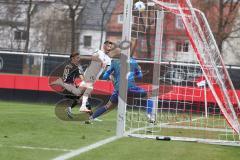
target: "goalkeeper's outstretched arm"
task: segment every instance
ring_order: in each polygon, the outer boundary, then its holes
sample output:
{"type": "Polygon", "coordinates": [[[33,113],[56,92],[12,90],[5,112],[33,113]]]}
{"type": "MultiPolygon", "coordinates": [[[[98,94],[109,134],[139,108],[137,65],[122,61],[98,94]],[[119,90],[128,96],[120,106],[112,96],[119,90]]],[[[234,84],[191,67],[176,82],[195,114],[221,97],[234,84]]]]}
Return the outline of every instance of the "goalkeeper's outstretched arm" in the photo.
{"type": "Polygon", "coordinates": [[[113,71],[113,66],[111,65],[109,69],[106,71],[105,72],[103,75],[102,79],[105,80],[109,79],[109,78],[111,74],[114,70],[113,71]]]}

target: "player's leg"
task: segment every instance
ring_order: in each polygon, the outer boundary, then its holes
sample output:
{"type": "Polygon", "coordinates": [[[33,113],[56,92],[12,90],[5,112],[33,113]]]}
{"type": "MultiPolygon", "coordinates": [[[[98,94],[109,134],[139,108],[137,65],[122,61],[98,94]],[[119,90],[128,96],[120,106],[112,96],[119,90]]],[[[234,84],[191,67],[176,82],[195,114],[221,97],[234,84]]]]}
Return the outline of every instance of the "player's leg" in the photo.
{"type": "Polygon", "coordinates": [[[143,104],[146,109],[146,115],[150,123],[154,123],[153,114],[152,116],[153,112],[153,101],[151,99],[147,99],[147,101],[143,100],[142,98],[143,98],[147,97],[147,93],[143,88],[136,86],[129,88],[128,91],[128,96],[133,97],[140,99],[140,101],[144,101],[145,102],[140,104],[143,104]]]}
{"type": "Polygon", "coordinates": [[[93,113],[92,109],[92,105],[88,102],[90,101],[87,101],[86,106],[89,111],[90,109],[90,112],[86,112],[89,114],[90,117],[93,113]]]}
{"type": "Polygon", "coordinates": [[[153,108],[154,102],[150,97],[148,100],[147,98],[146,105],[146,115],[150,123],[154,123],[155,121],[155,119],[153,113],[153,108]]]}
{"type": "Polygon", "coordinates": [[[79,110],[81,111],[85,111],[87,108],[86,104],[87,104],[89,96],[91,93],[93,89],[92,86],[91,88],[87,88],[83,94],[82,97],[82,104],[79,110]]]}
{"type": "Polygon", "coordinates": [[[82,97],[79,99],[82,99],[82,104],[79,110],[81,112],[90,112],[91,110],[87,108],[87,106],[88,98],[91,93],[93,89],[93,83],[84,83],[86,82],[80,84],[81,87],[85,87],[86,89],[83,93],[82,97]]]}
{"type": "Polygon", "coordinates": [[[72,113],[72,108],[74,108],[78,103],[78,99],[79,97],[72,95],[67,95],[66,98],[71,99],[72,99],[72,103],[71,103],[67,106],[66,113],[67,111],[67,116],[72,119],[73,118],[72,113]]]}
{"type": "Polygon", "coordinates": [[[107,101],[109,102],[104,106],[100,107],[94,112],[92,116],[90,116],[90,119],[94,119],[93,120],[100,116],[106,112],[111,108],[113,107],[113,103],[111,101],[107,101]]]}
{"type": "Polygon", "coordinates": [[[75,85],[71,84],[64,83],[62,79],[60,78],[58,79],[49,85],[59,85],[66,89],[68,91],[72,93],[77,96],[80,96],[83,92],[85,89],[81,87],[78,87],[78,89],[75,85]]]}
{"type": "MultiPolygon", "coordinates": [[[[100,116],[106,112],[107,111],[113,108],[118,102],[118,92],[116,91],[114,91],[110,98],[109,102],[104,106],[101,107],[96,110],[90,118],[94,119],[100,116]]],[[[128,90],[128,94],[136,96],[145,97],[147,94],[145,90],[139,87],[134,87],[136,88],[131,88],[131,90],[128,90]]]]}
{"type": "Polygon", "coordinates": [[[65,83],[63,83],[63,87],[70,92],[77,96],[81,96],[85,89],[86,88],[78,87],[77,87],[73,85],[65,83]]]}
{"type": "Polygon", "coordinates": [[[90,116],[90,119],[95,119],[111,109],[115,107],[118,102],[118,92],[116,91],[114,91],[110,98],[108,102],[105,106],[100,107],[94,112],[92,116],[90,116]]]}

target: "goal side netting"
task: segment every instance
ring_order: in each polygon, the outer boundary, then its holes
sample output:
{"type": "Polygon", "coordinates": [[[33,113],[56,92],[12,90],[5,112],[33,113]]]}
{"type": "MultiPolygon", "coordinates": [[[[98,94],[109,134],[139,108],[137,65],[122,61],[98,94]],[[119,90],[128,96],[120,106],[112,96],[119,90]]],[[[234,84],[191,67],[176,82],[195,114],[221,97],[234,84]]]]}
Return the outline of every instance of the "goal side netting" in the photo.
{"type": "MultiPolygon", "coordinates": [[[[143,75],[143,80],[136,80],[136,84],[147,92],[147,96],[129,95],[127,91],[126,87],[120,87],[120,93],[126,93],[126,97],[120,97],[123,99],[119,105],[119,114],[123,120],[118,119],[118,128],[122,128],[125,135],[137,137],[165,139],[163,137],[179,140],[200,141],[212,143],[217,143],[239,145],[240,123],[240,105],[238,96],[227,70],[211,30],[204,14],[199,10],[194,8],[189,0],[142,0],[145,6],[145,10],[140,10],[134,5],[137,1],[125,1],[125,6],[123,34],[123,40],[130,40],[132,44],[130,49],[123,51],[127,58],[127,68],[124,69],[131,72],[130,55],[139,59],[138,62],[142,69],[143,75]],[[120,109],[125,106],[125,109],[120,109]]],[[[130,74],[127,71],[126,75],[130,74]]]]}

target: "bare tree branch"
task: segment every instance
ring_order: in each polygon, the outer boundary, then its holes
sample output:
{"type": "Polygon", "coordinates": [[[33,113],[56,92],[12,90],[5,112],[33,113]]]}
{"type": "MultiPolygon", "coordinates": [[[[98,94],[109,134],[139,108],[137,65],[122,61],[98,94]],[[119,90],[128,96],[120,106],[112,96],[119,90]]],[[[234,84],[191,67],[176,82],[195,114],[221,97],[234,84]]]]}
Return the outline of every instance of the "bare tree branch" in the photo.
{"type": "Polygon", "coordinates": [[[239,6],[240,2],[239,4],[240,1],[234,2],[234,0],[231,0],[230,3],[230,8],[228,3],[224,3],[224,9],[222,10],[226,10],[226,9],[228,10],[228,14],[226,16],[225,21],[223,25],[223,29],[224,28],[229,24],[233,24],[237,16],[236,15],[238,11],[239,6]]]}
{"type": "Polygon", "coordinates": [[[30,31],[31,25],[31,18],[34,11],[36,7],[36,5],[33,5],[32,0],[29,0],[28,3],[28,7],[27,11],[26,15],[27,13],[26,26],[26,40],[24,50],[26,52],[28,52],[29,44],[30,31]]]}
{"type": "Polygon", "coordinates": [[[81,8],[78,7],[80,7],[82,0],[61,0],[62,3],[68,6],[69,12],[69,17],[71,21],[71,53],[75,52],[77,47],[76,45],[75,28],[76,22],[77,10],[81,8]]]}
{"type": "Polygon", "coordinates": [[[212,27],[215,31],[214,36],[215,34],[216,39],[220,52],[222,52],[223,43],[232,36],[232,34],[238,31],[239,29],[239,27],[235,28],[233,27],[237,24],[236,23],[238,16],[239,13],[238,13],[240,6],[240,1],[232,0],[219,0],[213,1],[215,2],[208,0],[210,1],[204,1],[206,2],[200,1],[202,2],[201,9],[202,10],[206,13],[210,13],[212,14],[207,14],[208,16],[208,18],[212,27]],[[214,13],[214,17],[213,15],[212,13],[214,13]]]}
{"type": "Polygon", "coordinates": [[[100,7],[101,7],[102,14],[101,25],[101,34],[99,48],[100,50],[102,46],[103,36],[104,26],[105,28],[104,24],[105,16],[107,15],[109,7],[112,1],[113,0],[103,0],[101,3],[100,7]]]}

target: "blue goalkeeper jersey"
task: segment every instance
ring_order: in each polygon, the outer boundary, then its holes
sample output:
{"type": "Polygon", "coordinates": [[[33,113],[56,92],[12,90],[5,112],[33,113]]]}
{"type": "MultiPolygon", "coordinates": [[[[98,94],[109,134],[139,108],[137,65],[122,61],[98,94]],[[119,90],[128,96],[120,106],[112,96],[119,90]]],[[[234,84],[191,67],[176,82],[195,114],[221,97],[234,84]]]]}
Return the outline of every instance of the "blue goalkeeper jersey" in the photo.
{"type": "MultiPolygon", "coordinates": [[[[104,73],[103,78],[104,79],[108,79],[111,74],[113,74],[114,80],[114,90],[117,91],[119,90],[120,78],[120,60],[118,59],[113,59],[110,66],[106,72],[104,73]]],[[[130,58],[130,72],[128,78],[128,89],[136,87],[135,81],[135,77],[140,79],[141,77],[142,79],[142,74],[141,70],[139,66],[134,58],[130,58]]]]}

